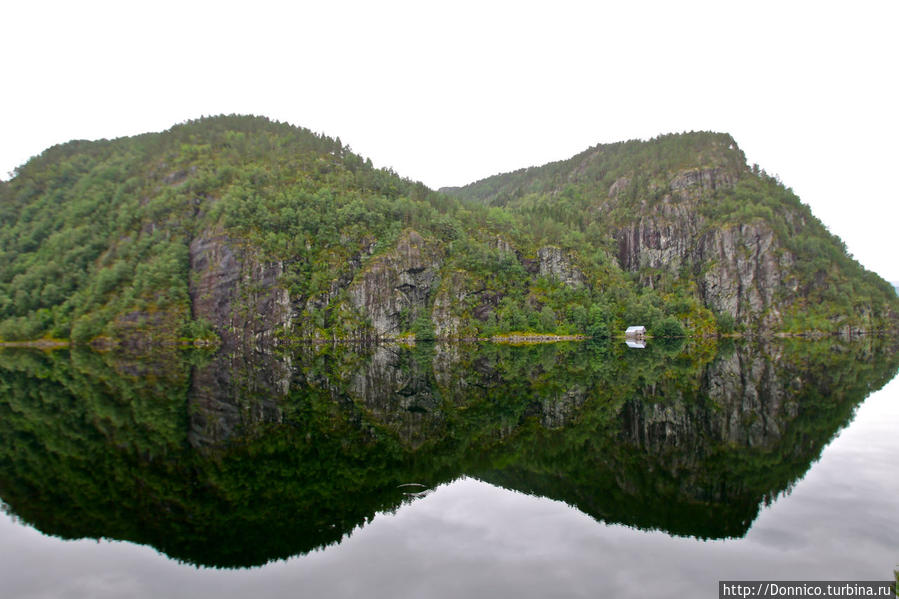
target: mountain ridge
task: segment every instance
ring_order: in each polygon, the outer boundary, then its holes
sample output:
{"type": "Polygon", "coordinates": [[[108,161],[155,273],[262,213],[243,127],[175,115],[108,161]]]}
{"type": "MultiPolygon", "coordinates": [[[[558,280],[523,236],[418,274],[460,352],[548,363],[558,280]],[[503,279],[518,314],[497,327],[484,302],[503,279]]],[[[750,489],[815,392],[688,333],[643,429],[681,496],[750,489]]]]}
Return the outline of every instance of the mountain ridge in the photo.
{"type": "Polygon", "coordinates": [[[788,188],[756,167],[749,167],[731,135],[699,132],[594,146],[568,159],[486,178],[466,186],[435,191],[374,165],[334,138],[261,117],[230,115],[187,121],[164,132],[93,142],[75,141],[53,147],[21,166],[0,190],[0,337],[5,341],[46,338],[141,347],[203,339],[267,347],[299,340],[477,338],[519,332],[607,336],[639,322],[659,336],[728,334],[732,332],[853,333],[896,329],[899,305],[889,285],[848,256],[843,245],[788,188]]]}

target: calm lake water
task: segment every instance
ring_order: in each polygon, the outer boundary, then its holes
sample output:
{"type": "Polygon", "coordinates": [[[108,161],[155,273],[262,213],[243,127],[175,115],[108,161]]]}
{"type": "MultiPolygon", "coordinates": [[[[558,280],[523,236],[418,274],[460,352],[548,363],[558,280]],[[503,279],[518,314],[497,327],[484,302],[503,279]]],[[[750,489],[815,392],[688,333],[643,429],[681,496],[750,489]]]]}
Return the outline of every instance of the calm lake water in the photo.
{"type": "Polygon", "coordinates": [[[301,348],[291,356],[176,354],[136,357],[88,352],[0,351],[0,491],[6,514],[0,514],[0,577],[3,597],[644,597],[663,588],[662,596],[717,596],[718,579],[890,579],[899,559],[899,391],[897,343],[883,339],[830,340],[724,344],[716,348],[652,344],[644,350],[629,350],[621,344],[560,344],[524,347],[453,345],[363,348],[301,348]]]}

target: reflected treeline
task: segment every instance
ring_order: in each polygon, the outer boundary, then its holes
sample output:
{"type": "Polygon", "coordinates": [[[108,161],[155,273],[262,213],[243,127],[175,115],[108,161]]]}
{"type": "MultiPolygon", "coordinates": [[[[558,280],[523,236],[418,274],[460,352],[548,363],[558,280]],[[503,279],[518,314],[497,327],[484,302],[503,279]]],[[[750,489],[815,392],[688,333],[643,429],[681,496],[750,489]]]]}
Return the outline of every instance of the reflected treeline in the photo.
{"type": "Polygon", "coordinates": [[[11,513],[44,532],[67,538],[102,537],[145,543],[186,562],[222,567],[250,566],[303,553],[338,541],[377,514],[416,500],[418,491],[467,475],[504,487],[565,501],[601,521],[706,538],[743,536],[763,504],[792,486],[805,472],[834,434],[851,420],[855,406],[895,375],[899,358],[893,341],[868,338],[858,341],[731,343],[715,352],[656,345],[630,352],[621,344],[574,343],[515,347],[500,345],[432,345],[353,348],[345,346],[310,347],[288,356],[173,354],[139,358],[77,350],[49,353],[21,350],[0,351],[0,495],[11,513]]]}

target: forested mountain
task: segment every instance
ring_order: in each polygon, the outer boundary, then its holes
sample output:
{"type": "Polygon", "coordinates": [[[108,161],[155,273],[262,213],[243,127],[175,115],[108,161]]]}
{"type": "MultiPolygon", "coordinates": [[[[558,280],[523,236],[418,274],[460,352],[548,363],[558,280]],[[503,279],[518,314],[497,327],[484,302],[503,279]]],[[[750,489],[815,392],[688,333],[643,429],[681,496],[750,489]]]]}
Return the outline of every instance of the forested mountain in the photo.
{"type": "Polygon", "coordinates": [[[847,254],[845,245],[822,224],[791,190],[756,166],[749,167],[735,141],[727,134],[692,133],[661,136],[648,142],[633,141],[593,147],[567,160],[491,177],[460,188],[445,188],[447,194],[491,206],[500,206],[531,221],[576,238],[579,231],[594,244],[603,246],[639,285],[673,293],[686,286],[707,307],[719,314],[719,324],[792,331],[833,330],[848,327],[870,328],[882,318],[895,322],[896,305],[888,295],[888,285],[874,273],[868,272],[847,254]]]}
{"type": "Polygon", "coordinates": [[[801,332],[896,329],[899,303],[891,286],[856,263],[789,189],[756,168],[749,168],[733,140],[724,134],[692,133],[594,147],[568,160],[488,178],[464,187],[436,191],[374,166],[336,139],[259,117],[221,116],[184,123],[164,132],[98,142],[75,141],[51,148],[18,169],[11,180],[0,185],[0,338],[8,341],[46,337],[141,345],[205,338],[262,345],[297,339],[368,339],[400,337],[483,337],[512,332],[575,333],[602,336],[642,323],[658,336],[741,331],[801,332]]]}

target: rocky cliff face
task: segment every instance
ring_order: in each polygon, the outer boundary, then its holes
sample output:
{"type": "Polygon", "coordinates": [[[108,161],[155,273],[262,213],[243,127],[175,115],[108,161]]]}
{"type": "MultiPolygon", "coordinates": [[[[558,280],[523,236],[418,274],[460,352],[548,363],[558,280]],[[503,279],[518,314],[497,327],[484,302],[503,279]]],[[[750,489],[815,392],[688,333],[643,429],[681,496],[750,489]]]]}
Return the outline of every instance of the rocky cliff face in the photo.
{"type": "Polygon", "coordinates": [[[448,275],[438,288],[435,296],[432,317],[435,335],[439,337],[455,337],[459,336],[463,320],[456,308],[466,302],[475,286],[468,275],[463,271],[456,270],[448,275]]]}
{"type": "Polygon", "coordinates": [[[375,166],[331,138],[265,119],[229,116],[186,123],[166,132],[110,142],[73,142],[34,158],[3,186],[4,225],[0,232],[0,341],[70,338],[75,343],[144,348],[181,344],[186,338],[207,338],[209,322],[226,344],[264,350],[284,340],[365,341],[408,335],[472,338],[529,330],[541,333],[601,331],[600,323],[621,329],[638,316],[651,329],[676,319],[691,332],[706,335],[731,326],[727,313],[742,330],[834,331],[899,327],[899,301],[884,281],[864,270],[786,186],[747,163],[730,135],[708,132],[666,135],[650,140],[598,145],[566,160],[498,175],[441,194],[375,166]]]}
{"type": "MultiPolygon", "coordinates": [[[[197,237],[190,245],[191,284],[190,293],[194,317],[208,320],[228,345],[241,345],[259,350],[274,346],[281,332],[294,332],[305,338],[315,337],[315,331],[307,326],[296,331],[290,328],[301,319],[304,312],[319,310],[335,313],[342,309],[353,310],[362,321],[354,332],[357,338],[365,338],[369,328],[376,338],[392,338],[408,330],[411,323],[434,307],[436,332],[440,335],[452,335],[458,330],[458,318],[446,312],[446,292],[442,297],[437,293],[443,248],[435,242],[427,240],[414,230],[407,230],[388,251],[372,256],[372,250],[354,257],[334,280],[328,292],[309,298],[292,298],[280,281],[285,269],[283,261],[262,262],[253,251],[222,234],[212,233],[197,237]],[[346,300],[339,298],[344,291],[346,300]]],[[[450,292],[464,297],[469,290],[460,288],[450,292]]]]}
{"type": "Polygon", "coordinates": [[[433,290],[441,262],[439,249],[434,243],[426,241],[419,233],[410,230],[404,233],[392,250],[373,258],[348,288],[350,300],[355,307],[368,318],[377,335],[381,337],[391,337],[399,334],[426,310],[433,290]]]}
{"type": "MultiPolygon", "coordinates": [[[[621,265],[625,270],[635,271],[642,268],[665,269],[675,272],[692,256],[705,223],[698,210],[698,202],[704,197],[718,190],[732,187],[737,179],[736,175],[720,169],[691,169],[673,176],[665,190],[654,190],[662,196],[653,202],[643,198],[633,210],[633,224],[617,230],[615,236],[618,243],[618,257],[621,265]]],[[[625,191],[621,188],[628,186],[627,180],[618,180],[609,188],[609,196],[613,202],[625,191]]]]}
{"type": "MultiPolygon", "coordinates": [[[[641,217],[631,226],[618,230],[616,234],[619,262],[623,269],[636,272],[641,269],[664,269],[677,272],[691,253],[698,227],[694,219],[690,216],[688,207],[665,202],[660,206],[654,208],[649,215],[641,217]]],[[[647,283],[652,285],[651,278],[647,283]]]]}
{"type": "MultiPolygon", "coordinates": [[[[192,316],[208,320],[228,343],[237,343],[261,349],[276,343],[281,331],[301,338],[318,338],[320,330],[344,318],[343,337],[355,339],[392,338],[408,332],[415,321],[427,314],[438,338],[477,336],[477,322],[484,323],[498,308],[505,291],[487,285],[482,273],[475,273],[455,267],[448,243],[407,228],[392,247],[376,253],[373,239],[336,271],[328,291],[313,297],[291,297],[279,281],[284,271],[284,261],[261,261],[251,245],[242,245],[216,229],[194,238],[190,246],[192,316]],[[324,314],[328,325],[316,324],[309,319],[312,313],[324,314]]],[[[653,288],[672,278],[689,280],[700,302],[715,313],[732,315],[735,323],[753,330],[776,330],[783,320],[785,309],[804,296],[794,270],[800,261],[764,218],[751,218],[729,225],[713,225],[703,209],[737,184],[740,171],[717,167],[685,169],[671,176],[665,184],[652,183],[646,198],[631,190],[636,179],[621,176],[608,188],[608,202],[597,209],[603,213],[615,211],[618,204],[627,207],[628,223],[613,230],[620,268],[638,274],[638,283],[653,288]]],[[[499,234],[483,243],[500,260],[515,260],[528,278],[544,277],[573,289],[596,285],[583,271],[576,253],[551,244],[536,248],[536,257],[527,257],[499,234]]],[[[788,220],[803,217],[787,214],[788,220]]],[[[866,328],[854,326],[849,332],[866,328]]],[[[865,307],[856,316],[864,316],[865,307]]]]}
{"type": "MultiPolygon", "coordinates": [[[[737,181],[736,175],[719,169],[691,169],[673,177],[660,200],[654,203],[643,201],[637,211],[639,215],[633,225],[617,230],[618,261],[624,270],[644,273],[643,283],[653,287],[660,272],[668,272],[676,276],[686,273],[696,282],[703,303],[713,311],[730,314],[739,323],[766,328],[775,327],[782,319],[777,299],[788,305],[799,290],[790,273],[796,258],[780,243],[770,225],[759,219],[739,225],[711,228],[699,207],[700,201],[709,201],[709,194],[732,187],[737,181]]],[[[610,196],[621,193],[617,182],[609,192],[610,196]]]]}
{"type": "Polygon", "coordinates": [[[571,256],[559,248],[552,246],[548,246],[538,249],[539,275],[554,278],[571,287],[576,288],[580,287],[585,283],[585,278],[581,270],[574,264],[571,256]]]}
{"type": "Polygon", "coordinates": [[[251,249],[237,245],[225,235],[212,233],[194,238],[189,249],[191,274],[189,288],[194,318],[202,318],[211,323],[226,345],[238,344],[259,349],[272,345],[277,331],[290,328],[292,317],[289,293],[278,284],[284,269],[282,262],[260,262],[251,249]]]}
{"type": "Polygon", "coordinates": [[[774,328],[782,319],[778,299],[788,306],[797,295],[798,285],[790,271],[795,259],[790,252],[781,246],[770,227],[763,222],[759,221],[753,223],[714,230],[701,237],[691,256],[696,264],[705,266],[695,273],[704,303],[715,311],[732,315],[737,322],[756,324],[766,329],[774,328]]]}

